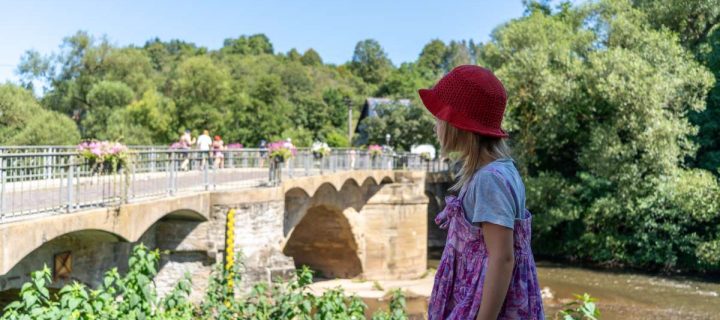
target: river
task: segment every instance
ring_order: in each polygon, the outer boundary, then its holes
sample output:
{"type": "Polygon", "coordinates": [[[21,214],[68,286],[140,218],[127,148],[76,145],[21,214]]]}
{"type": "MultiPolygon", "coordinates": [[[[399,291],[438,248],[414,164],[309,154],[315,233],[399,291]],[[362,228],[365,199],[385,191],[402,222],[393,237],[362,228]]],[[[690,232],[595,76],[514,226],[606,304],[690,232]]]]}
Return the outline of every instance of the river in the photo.
{"type": "Polygon", "coordinates": [[[630,272],[604,271],[581,268],[556,263],[538,262],[538,277],[542,287],[549,287],[555,297],[545,302],[549,314],[559,309],[558,306],[577,293],[586,292],[600,300],[598,304],[602,314],[601,319],[611,320],[618,319],[720,319],[720,283],[715,279],[695,279],[684,277],[671,277],[639,274],[630,272]]]}
{"type": "MultiPolygon", "coordinates": [[[[537,264],[539,281],[542,288],[549,288],[554,298],[544,300],[548,320],[577,294],[587,293],[598,299],[598,305],[601,311],[601,320],[668,319],[720,319],[720,281],[716,279],[706,279],[672,276],[651,275],[620,271],[611,271],[582,268],[564,264],[539,261],[537,264]]],[[[437,267],[438,259],[430,259],[427,267],[437,267]]]]}

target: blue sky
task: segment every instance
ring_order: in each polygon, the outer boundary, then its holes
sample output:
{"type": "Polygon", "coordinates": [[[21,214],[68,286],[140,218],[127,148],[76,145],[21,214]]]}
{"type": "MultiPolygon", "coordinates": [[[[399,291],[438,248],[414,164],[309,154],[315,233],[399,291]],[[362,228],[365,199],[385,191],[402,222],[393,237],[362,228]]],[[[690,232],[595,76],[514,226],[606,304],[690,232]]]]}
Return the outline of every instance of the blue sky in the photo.
{"type": "Polygon", "coordinates": [[[28,49],[35,49],[44,54],[56,51],[63,38],[83,29],[96,36],[106,35],[116,45],[142,44],[148,39],[159,37],[164,40],[180,39],[213,49],[220,47],[224,39],[244,34],[265,33],[271,40],[276,51],[285,52],[294,47],[302,52],[311,47],[319,52],[325,62],[342,63],[350,59],[355,45],[360,39],[373,38],[378,40],[395,64],[416,59],[423,45],[432,39],[438,38],[444,41],[466,39],[485,42],[494,28],[503,22],[523,14],[524,9],[520,0],[500,0],[424,1],[392,0],[278,1],[274,0],[234,1],[137,0],[109,1],[0,0],[0,82],[16,80],[15,71],[21,55],[28,49]]]}

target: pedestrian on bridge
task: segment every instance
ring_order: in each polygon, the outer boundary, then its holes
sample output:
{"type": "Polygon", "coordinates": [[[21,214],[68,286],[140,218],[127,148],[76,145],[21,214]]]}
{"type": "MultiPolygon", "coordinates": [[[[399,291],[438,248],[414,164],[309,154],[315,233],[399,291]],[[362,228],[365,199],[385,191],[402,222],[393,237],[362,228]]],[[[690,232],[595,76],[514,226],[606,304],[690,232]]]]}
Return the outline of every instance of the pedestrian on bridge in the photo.
{"type": "Polygon", "coordinates": [[[191,130],[186,129],[179,139],[179,148],[182,152],[180,158],[183,160],[181,166],[181,170],[187,171],[190,160],[189,154],[191,146],[195,143],[195,139],[193,139],[191,134],[191,130]]]}
{"type": "Polygon", "coordinates": [[[502,84],[491,71],[478,66],[464,65],[456,68],[446,75],[431,89],[420,90],[419,94],[425,106],[436,118],[435,130],[443,153],[459,152],[463,162],[459,181],[450,189],[458,192],[458,197],[448,197],[445,208],[434,221],[449,232],[445,248],[437,270],[429,307],[429,320],[502,319],[521,319],[528,320],[545,319],[536,268],[530,245],[531,216],[525,207],[525,187],[504,140],[509,136],[500,128],[508,97],[502,84]]]}
{"type": "Polygon", "coordinates": [[[214,140],[212,144],[213,154],[214,152],[214,158],[213,162],[216,169],[223,169],[224,167],[224,148],[225,150],[224,142],[219,135],[215,135],[214,140]]]}
{"type": "Polygon", "coordinates": [[[203,130],[203,134],[198,137],[197,141],[198,149],[200,150],[201,164],[201,168],[205,168],[207,164],[209,156],[211,158],[211,153],[210,149],[213,142],[209,134],[209,130],[203,130]]]}

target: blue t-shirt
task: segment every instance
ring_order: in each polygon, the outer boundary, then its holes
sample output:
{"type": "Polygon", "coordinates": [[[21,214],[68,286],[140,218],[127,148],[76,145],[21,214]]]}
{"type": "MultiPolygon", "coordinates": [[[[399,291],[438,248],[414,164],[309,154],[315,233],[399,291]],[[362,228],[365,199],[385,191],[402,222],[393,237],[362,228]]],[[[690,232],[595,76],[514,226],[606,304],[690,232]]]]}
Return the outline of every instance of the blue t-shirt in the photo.
{"type": "Polygon", "coordinates": [[[487,222],[513,229],[515,220],[525,218],[525,187],[512,159],[508,158],[500,158],[479,169],[468,183],[466,193],[463,202],[463,208],[469,221],[473,223],[487,222]]]}

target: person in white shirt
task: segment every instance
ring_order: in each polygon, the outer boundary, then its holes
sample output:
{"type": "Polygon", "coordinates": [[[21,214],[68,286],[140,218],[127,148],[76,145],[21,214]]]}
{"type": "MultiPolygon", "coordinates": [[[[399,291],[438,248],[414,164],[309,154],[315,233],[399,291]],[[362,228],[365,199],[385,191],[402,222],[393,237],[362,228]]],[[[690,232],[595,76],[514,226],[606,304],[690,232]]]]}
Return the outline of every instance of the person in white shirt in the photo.
{"type": "Polygon", "coordinates": [[[209,134],[209,130],[204,130],[202,135],[197,138],[197,142],[198,148],[201,151],[200,154],[202,158],[202,163],[201,168],[205,167],[207,159],[211,156],[210,153],[210,148],[212,144],[212,140],[209,134]]]}

